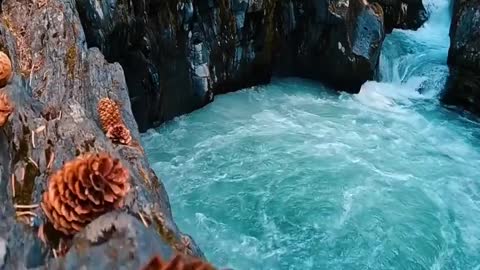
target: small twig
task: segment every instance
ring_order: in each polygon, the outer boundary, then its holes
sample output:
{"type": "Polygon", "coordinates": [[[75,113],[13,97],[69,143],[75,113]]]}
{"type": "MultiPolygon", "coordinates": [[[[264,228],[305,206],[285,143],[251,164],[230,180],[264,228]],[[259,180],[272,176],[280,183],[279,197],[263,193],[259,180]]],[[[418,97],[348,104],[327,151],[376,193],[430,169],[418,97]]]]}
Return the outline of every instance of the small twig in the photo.
{"type": "Polygon", "coordinates": [[[45,71],[43,75],[43,79],[41,80],[45,81],[47,79],[48,71],[49,70],[45,71]]]}
{"type": "Polygon", "coordinates": [[[45,130],[47,128],[45,127],[47,126],[43,125],[39,127],[35,130],[35,133],[39,133],[45,130]]]}
{"type": "Polygon", "coordinates": [[[30,157],[28,157],[28,159],[38,170],[39,168],[39,167],[37,163],[30,157]]]}
{"type": "Polygon", "coordinates": [[[47,169],[51,169],[51,168],[53,164],[55,153],[53,152],[51,152],[49,159],[49,161],[47,165],[47,169]]]}
{"type": "Polygon", "coordinates": [[[149,226],[141,213],[142,212],[138,212],[139,215],[142,221],[146,227],[150,227],[149,226]]]}
{"type": "Polygon", "coordinates": [[[15,189],[15,175],[13,172],[11,176],[12,194],[14,198],[16,196],[15,192],[16,194],[15,189]]]}
{"type": "Polygon", "coordinates": [[[25,177],[25,172],[26,174],[25,169],[23,166],[21,169],[21,174],[19,175],[21,175],[20,179],[23,181],[25,177]]]}
{"type": "Polygon", "coordinates": [[[16,204],[13,206],[17,209],[25,209],[38,208],[39,206],[39,204],[22,205],[17,204],[16,204]]]}
{"type": "Polygon", "coordinates": [[[35,66],[33,63],[33,59],[32,61],[30,73],[29,80],[29,87],[31,87],[33,75],[33,71],[35,66]]]}
{"type": "Polygon", "coordinates": [[[37,234],[38,238],[44,243],[47,244],[47,240],[45,235],[44,228],[45,225],[42,224],[39,228],[37,234]]]}
{"type": "Polygon", "coordinates": [[[35,142],[35,133],[32,129],[31,134],[31,138],[33,149],[37,148],[36,147],[35,142]]]}
{"type": "Polygon", "coordinates": [[[36,217],[37,215],[37,214],[31,211],[19,211],[21,212],[16,212],[16,216],[18,217],[28,215],[36,217]]]}

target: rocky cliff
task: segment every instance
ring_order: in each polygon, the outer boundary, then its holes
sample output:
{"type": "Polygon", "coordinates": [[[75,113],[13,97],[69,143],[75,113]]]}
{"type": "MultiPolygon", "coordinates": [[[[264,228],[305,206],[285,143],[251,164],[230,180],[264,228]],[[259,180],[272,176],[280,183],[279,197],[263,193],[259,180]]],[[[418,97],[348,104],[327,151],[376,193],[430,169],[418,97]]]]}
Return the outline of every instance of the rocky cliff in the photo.
{"type": "Polygon", "coordinates": [[[61,168],[64,163],[85,152],[107,152],[119,158],[130,172],[132,188],[127,196],[126,206],[122,210],[123,221],[119,225],[117,216],[106,216],[97,227],[93,222],[88,237],[75,240],[70,253],[78,252],[75,247],[80,246],[82,251],[91,250],[87,259],[79,261],[77,256],[67,254],[64,262],[51,262],[64,269],[79,269],[82,264],[91,265],[100,261],[106,262],[106,256],[113,253],[133,268],[145,263],[149,256],[164,252],[166,256],[175,251],[202,256],[191,239],[179,231],[173,221],[167,195],[161,183],[150,168],[139,141],[139,132],[132,114],[123,69],[118,63],[112,64],[107,62],[101,52],[95,48],[88,49],[74,1],[63,1],[49,0],[33,1],[3,0],[1,4],[0,47],[10,58],[13,64],[13,76],[8,85],[0,90],[7,95],[14,105],[14,111],[0,131],[0,269],[21,269],[41,267],[48,264],[58,246],[54,241],[41,241],[40,238],[56,239],[57,233],[39,230],[46,220],[38,205],[51,173],[61,168]],[[114,144],[108,139],[100,127],[96,110],[98,99],[108,97],[120,102],[124,121],[131,133],[134,143],[130,146],[114,144]],[[125,243],[115,251],[108,240],[114,234],[116,242],[125,243]]]}
{"type": "Polygon", "coordinates": [[[299,76],[320,80],[340,90],[357,92],[365,80],[373,79],[385,33],[384,22],[387,32],[394,27],[415,28],[422,24],[425,16],[422,0],[380,0],[372,4],[362,0],[229,0],[182,1],[174,0],[159,1],[147,0],[130,1],[124,0],[77,0],[77,6],[89,47],[99,47],[109,62],[119,62],[124,69],[131,99],[133,112],[141,131],[204,105],[212,100],[214,95],[268,82],[272,75],[299,76]]]}
{"type": "Polygon", "coordinates": [[[384,11],[385,23],[385,28],[388,34],[395,28],[402,29],[412,29],[416,30],[427,20],[428,14],[423,4],[422,0],[374,0],[369,2],[375,2],[379,3],[382,7],[384,11]]]}
{"type": "Polygon", "coordinates": [[[213,95],[268,82],[273,74],[289,76],[294,75],[318,79],[339,89],[355,92],[365,80],[373,79],[385,33],[384,21],[390,20],[383,12],[384,2],[371,4],[362,0],[262,0],[201,0],[197,1],[181,0],[2,0],[1,4],[0,49],[8,54],[13,64],[13,77],[8,85],[0,90],[8,95],[15,105],[15,110],[0,131],[0,269],[48,268],[53,269],[78,269],[82,266],[137,268],[153,255],[162,254],[167,257],[176,252],[202,257],[201,252],[190,237],[181,233],[173,221],[167,195],[161,183],[149,167],[139,140],[139,132],[186,112],[199,108],[212,100],[213,95]],[[93,222],[83,231],[68,241],[70,249],[63,258],[53,259],[55,253],[63,251],[54,232],[43,229],[46,219],[38,206],[51,174],[78,155],[90,152],[106,152],[120,159],[130,172],[132,189],[127,196],[126,205],[119,212],[108,213],[93,222]],[[134,144],[120,145],[109,140],[101,128],[96,110],[97,102],[105,96],[120,102],[126,127],[130,130],[134,144]]]}
{"type": "Polygon", "coordinates": [[[465,0],[463,1],[454,1],[452,22],[450,30],[450,46],[448,59],[448,63],[451,69],[449,78],[447,84],[447,89],[443,101],[448,104],[457,105],[461,106],[474,113],[480,113],[480,2],[473,0],[465,0]]]}

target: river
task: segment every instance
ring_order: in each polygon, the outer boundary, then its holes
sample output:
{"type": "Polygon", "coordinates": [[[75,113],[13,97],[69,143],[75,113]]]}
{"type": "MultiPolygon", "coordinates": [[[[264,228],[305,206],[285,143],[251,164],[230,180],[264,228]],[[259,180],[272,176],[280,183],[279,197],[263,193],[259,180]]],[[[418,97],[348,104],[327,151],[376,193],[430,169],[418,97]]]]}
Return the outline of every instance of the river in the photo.
{"type": "Polygon", "coordinates": [[[270,84],[219,96],[207,107],[176,119],[143,135],[143,141],[152,166],[164,183],[169,195],[175,220],[183,231],[193,236],[210,261],[218,266],[240,269],[480,269],[480,125],[471,118],[446,109],[438,101],[448,70],[446,63],[449,41],[450,8],[447,0],[433,0],[424,2],[431,13],[430,18],[419,31],[396,30],[386,38],[382,51],[378,82],[366,82],[358,95],[334,92],[318,83],[294,78],[276,79],[270,84]]]}

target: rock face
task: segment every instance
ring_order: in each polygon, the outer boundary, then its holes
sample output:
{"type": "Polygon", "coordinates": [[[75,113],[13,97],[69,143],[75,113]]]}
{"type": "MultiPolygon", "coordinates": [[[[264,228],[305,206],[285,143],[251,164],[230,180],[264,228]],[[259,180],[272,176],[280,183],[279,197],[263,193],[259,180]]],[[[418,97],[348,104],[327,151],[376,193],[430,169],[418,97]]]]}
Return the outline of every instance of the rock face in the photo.
{"type": "Polygon", "coordinates": [[[163,254],[161,255],[169,259],[174,253],[171,247],[152,229],[145,229],[144,224],[134,217],[125,213],[113,212],[105,215],[99,218],[87,226],[84,231],[75,236],[72,246],[66,255],[58,260],[52,260],[46,268],[51,269],[65,270],[69,269],[74,270],[85,268],[86,269],[139,269],[148,262],[150,258],[158,254],[163,254]]]}
{"type": "Polygon", "coordinates": [[[394,28],[405,29],[412,29],[416,30],[427,20],[428,16],[427,12],[423,4],[422,0],[371,0],[368,2],[375,2],[379,3],[382,7],[384,11],[385,15],[385,28],[387,33],[391,33],[394,28]]]}
{"type": "Polygon", "coordinates": [[[457,105],[461,106],[475,113],[480,114],[480,5],[479,1],[471,0],[466,0],[462,1],[454,1],[454,8],[452,22],[450,30],[450,37],[451,39],[448,59],[448,63],[451,69],[450,76],[447,83],[447,89],[443,101],[448,104],[457,105]]]}
{"type": "Polygon", "coordinates": [[[77,6],[86,34],[88,46],[99,47],[109,61],[119,61],[124,68],[131,99],[133,112],[141,131],[183,113],[199,108],[212,100],[213,95],[268,82],[273,74],[308,77],[321,80],[339,89],[356,92],[365,81],[373,78],[384,36],[383,13],[377,4],[371,5],[362,0],[308,0],[304,1],[290,0],[217,0],[184,1],[174,0],[163,1],[91,0],[77,0],[77,6]]]}
{"type": "Polygon", "coordinates": [[[280,44],[274,63],[277,72],[281,75],[289,76],[294,75],[319,80],[337,89],[357,93],[364,82],[374,78],[382,43],[385,36],[383,24],[383,10],[378,4],[366,4],[361,0],[353,0],[351,1],[313,1],[283,1],[279,2],[281,14],[278,33],[279,37],[276,43],[280,44]]]}
{"type": "MultiPolygon", "coordinates": [[[[0,48],[9,55],[13,63],[14,76],[9,84],[0,90],[6,92],[15,105],[15,109],[8,121],[0,130],[0,269],[20,269],[42,267],[52,256],[53,243],[45,244],[37,236],[39,225],[45,221],[42,211],[34,205],[39,203],[50,174],[60,168],[63,163],[82,153],[91,152],[108,152],[120,158],[122,163],[130,170],[132,188],[127,196],[127,201],[123,211],[131,213],[137,220],[141,220],[174,250],[199,256],[203,256],[188,236],[181,234],[173,221],[167,195],[161,183],[150,168],[139,141],[139,132],[132,114],[123,69],[118,63],[109,64],[97,48],[87,48],[84,34],[74,2],[69,0],[22,1],[14,0],[2,0],[1,4],[2,20],[0,27],[0,48]],[[122,115],[135,143],[130,146],[114,145],[102,131],[96,110],[97,102],[105,96],[121,102],[122,115]]],[[[143,225],[136,227],[137,235],[143,234],[147,227],[143,225]]]]}

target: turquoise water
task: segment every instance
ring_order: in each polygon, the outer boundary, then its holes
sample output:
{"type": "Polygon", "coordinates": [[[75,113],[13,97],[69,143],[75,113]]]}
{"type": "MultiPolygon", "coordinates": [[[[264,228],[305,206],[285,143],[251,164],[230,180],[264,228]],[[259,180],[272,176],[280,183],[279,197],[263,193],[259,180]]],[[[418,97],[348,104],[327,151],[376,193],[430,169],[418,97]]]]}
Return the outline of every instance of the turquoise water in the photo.
{"type": "Polygon", "coordinates": [[[449,10],[447,1],[431,1],[428,5],[433,17],[418,32],[396,31],[386,39],[381,60],[381,82],[367,82],[358,95],[338,94],[316,83],[295,78],[276,80],[271,84],[216,97],[213,104],[144,134],[143,141],[153,168],[162,179],[168,191],[175,219],[181,229],[194,237],[210,261],[220,267],[245,269],[480,269],[480,124],[440,107],[438,96],[448,71],[446,64],[448,45],[449,10]]]}

